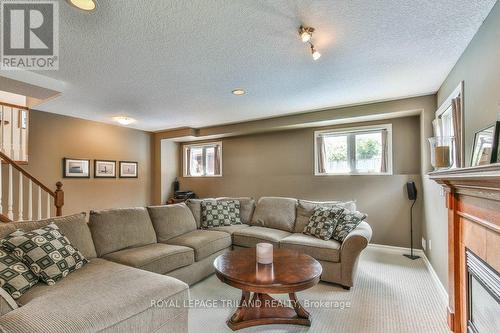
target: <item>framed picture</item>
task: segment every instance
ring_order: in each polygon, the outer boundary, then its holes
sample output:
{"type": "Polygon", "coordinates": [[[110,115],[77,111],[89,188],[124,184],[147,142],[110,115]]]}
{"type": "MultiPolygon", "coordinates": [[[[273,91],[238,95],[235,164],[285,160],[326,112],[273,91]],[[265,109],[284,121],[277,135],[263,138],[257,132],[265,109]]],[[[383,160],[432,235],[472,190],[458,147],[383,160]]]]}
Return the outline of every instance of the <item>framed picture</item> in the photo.
{"type": "Polygon", "coordinates": [[[122,161],[120,161],[119,164],[120,171],[119,176],[121,178],[138,178],[138,162],[122,161]]]}
{"type": "Polygon", "coordinates": [[[495,125],[491,125],[475,133],[474,140],[472,155],[471,166],[474,166],[490,164],[493,146],[493,138],[495,129],[495,125]]]}
{"type": "Polygon", "coordinates": [[[94,177],[97,178],[116,178],[116,161],[106,160],[95,160],[94,163],[94,177]]]}
{"type": "Polygon", "coordinates": [[[493,141],[491,157],[490,163],[499,163],[500,161],[500,121],[496,121],[495,128],[493,137],[493,141]]]}
{"type": "Polygon", "coordinates": [[[63,178],[90,178],[90,160],[84,159],[63,158],[63,178]]]}

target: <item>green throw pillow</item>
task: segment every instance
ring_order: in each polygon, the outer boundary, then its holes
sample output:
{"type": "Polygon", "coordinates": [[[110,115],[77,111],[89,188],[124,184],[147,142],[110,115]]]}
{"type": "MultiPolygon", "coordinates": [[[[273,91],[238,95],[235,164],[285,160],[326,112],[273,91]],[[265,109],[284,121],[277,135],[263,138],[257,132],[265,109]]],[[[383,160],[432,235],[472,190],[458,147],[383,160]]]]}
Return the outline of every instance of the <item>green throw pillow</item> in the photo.
{"type": "Polygon", "coordinates": [[[2,288],[11,295],[13,299],[17,299],[38,282],[38,277],[31,272],[27,266],[19,259],[15,256],[0,248],[0,287],[2,288]]]}
{"type": "Polygon", "coordinates": [[[36,276],[49,285],[52,285],[72,272],[80,268],[88,262],[84,257],[59,230],[58,226],[52,223],[44,227],[27,232],[20,230],[15,231],[1,241],[3,248],[25,263],[36,276]]]}
{"type": "Polygon", "coordinates": [[[335,217],[335,229],[331,238],[340,242],[343,242],[347,235],[357,227],[367,216],[367,215],[358,211],[352,211],[344,210],[343,212],[335,217]]]}
{"type": "Polygon", "coordinates": [[[304,229],[303,233],[309,235],[325,240],[329,240],[332,236],[335,228],[335,217],[343,212],[345,208],[339,207],[323,207],[319,206],[315,208],[314,212],[311,216],[308,224],[304,229]]]}
{"type": "Polygon", "coordinates": [[[201,224],[202,228],[208,228],[241,224],[240,213],[240,205],[239,201],[235,200],[224,201],[212,200],[203,200],[201,203],[201,224]]]}

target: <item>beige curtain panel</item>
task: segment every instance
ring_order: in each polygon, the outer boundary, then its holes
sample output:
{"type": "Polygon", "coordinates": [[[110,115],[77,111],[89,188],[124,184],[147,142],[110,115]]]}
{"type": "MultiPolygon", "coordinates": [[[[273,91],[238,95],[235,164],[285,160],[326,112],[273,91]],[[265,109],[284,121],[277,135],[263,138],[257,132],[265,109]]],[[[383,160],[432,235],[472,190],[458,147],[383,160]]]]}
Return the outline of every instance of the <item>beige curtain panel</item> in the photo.
{"type": "Polygon", "coordinates": [[[318,160],[317,162],[318,166],[318,173],[326,173],[326,150],[324,141],[324,137],[320,134],[317,138],[318,160]]]}
{"type": "Polygon", "coordinates": [[[388,150],[387,141],[388,131],[384,129],[384,130],[381,131],[381,167],[380,171],[381,173],[385,173],[387,172],[388,160],[388,155],[387,157],[388,150]]]}
{"type": "Polygon", "coordinates": [[[190,165],[191,157],[191,150],[192,149],[188,148],[186,150],[186,160],[184,162],[186,166],[185,165],[186,171],[186,175],[189,176],[191,175],[190,165]]]}
{"type": "Polygon", "coordinates": [[[462,110],[461,97],[460,95],[452,100],[452,111],[453,127],[455,139],[455,144],[454,142],[455,150],[455,163],[457,167],[463,167],[463,160],[464,162],[462,147],[463,149],[463,141],[462,143],[463,138],[462,117],[463,117],[462,110]]]}
{"type": "Polygon", "coordinates": [[[221,173],[221,169],[220,160],[221,162],[220,155],[220,148],[217,144],[214,148],[214,174],[216,175],[220,175],[221,173]]]}

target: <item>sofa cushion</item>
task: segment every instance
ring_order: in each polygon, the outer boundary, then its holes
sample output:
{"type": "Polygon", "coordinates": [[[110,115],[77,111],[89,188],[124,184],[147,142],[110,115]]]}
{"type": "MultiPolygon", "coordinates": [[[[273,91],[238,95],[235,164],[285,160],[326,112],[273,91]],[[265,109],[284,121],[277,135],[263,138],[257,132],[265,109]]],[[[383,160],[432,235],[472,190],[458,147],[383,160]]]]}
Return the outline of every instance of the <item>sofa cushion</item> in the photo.
{"type": "Polygon", "coordinates": [[[115,262],[153,272],[155,273],[164,274],[178,268],[186,266],[194,263],[194,250],[188,247],[156,243],[138,247],[126,249],[104,255],[103,258],[115,262]]]}
{"type": "Polygon", "coordinates": [[[320,239],[327,240],[331,239],[334,231],[335,225],[335,216],[343,212],[344,208],[338,207],[317,207],[314,212],[312,216],[310,217],[309,222],[305,228],[304,227],[303,233],[320,239]]]}
{"type": "MultiPolygon", "coordinates": [[[[20,259],[0,248],[0,288],[8,293],[13,299],[17,299],[24,293],[38,282],[38,278],[20,259]]],[[[8,297],[3,298],[8,300],[8,297]]]]}
{"type": "Polygon", "coordinates": [[[173,319],[177,319],[188,311],[186,307],[166,306],[154,306],[164,299],[169,304],[182,303],[189,298],[188,285],[176,279],[115,263],[102,259],[93,259],[81,269],[51,287],[44,284],[37,284],[17,301],[23,306],[0,317],[0,326],[6,332],[14,333],[31,332],[49,333],[78,332],[157,332],[173,319]]]}
{"type": "Polygon", "coordinates": [[[296,250],[309,255],[318,260],[322,260],[332,262],[340,262],[340,252],[341,244],[334,240],[323,240],[312,236],[299,233],[294,233],[280,241],[280,247],[296,250]]]}
{"type": "Polygon", "coordinates": [[[333,234],[331,238],[340,242],[343,242],[350,232],[354,230],[367,216],[366,214],[356,211],[352,212],[345,209],[342,213],[335,216],[335,229],[333,234]]]}
{"type": "Polygon", "coordinates": [[[235,200],[239,201],[240,205],[240,219],[242,223],[246,224],[250,223],[251,220],[254,212],[255,206],[255,201],[253,198],[247,197],[233,197],[235,198],[227,197],[220,197],[220,198],[215,199],[220,201],[235,200]]]}
{"type": "Polygon", "coordinates": [[[77,248],[76,249],[54,223],[52,223],[44,227],[27,232],[20,230],[14,232],[1,241],[3,247],[20,259],[29,267],[31,271],[43,281],[49,285],[53,285],[58,281],[65,277],[72,272],[84,266],[88,261],[77,248]]]}
{"type": "Polygon", "coordinates": [[[91,233],[87,222],[86,221],[86,213],[80,213],[71,215],[59,217],[55,217],[36,221],[12,222],[7,224],[0,224],[0,238],[4,238],[13,232],[18,229],[28,232],[48,225],[52,223],[56,224],[60,230],[79,251],[88,259],[94,258],[97,256],[91,233]]]}
{"type": "Polygon", "coordinates": [[[231,235],[225,232],[208,230],[196,230],[166,241],[167,244],[177,245],[189,247],[193,249],[195,253],[195,260],[199,261],[218,251],[225,249],[231,246],[231,235]]]}
{"type": "Polygon", "coordinates": [[[90,215],[89,224],[98,257],[130,247],[135,247],[155,243],[157,242],[155,231],[146,208],[141,207],[139,208],[130,208],[114,209],[98,211],[91,211],[90,215]]]}
{"type": "Polygon", "coordinates": [[[201,199],[189,199],[185,201],[185,203],[191,211],[194,217],[198,229],[201,228],[201,199]]]}
{"type": "Polygon", "coordinates": [[[156,234],[158,242],[162,242],[190,231],[196,230],[197,228],[196,222],[193,215],[187,205],[183,203],[178,204],[161,206],[152,206],[147,208],[150,215],[156,234]]]}
{"type": "Polygon", "coordinates": [[[256,244],[260,242],[267,242],[271,243],[277,247],[279,246],[279,241],[287,236],[291,235],[291,233],[281,230],[263,227],[257,227],[253,226],[248,228],[244,228],[233,233],[233,244],[238,246],[245,247],[255,247],[256,244]]]}
{"type": "Polygon", "coordinates": [[[332,207],[339,206],[352,211],[356,210],[356,201],[349,201],[345,202],[339,201],[311,201],[299,199],[297,206],[297,213],[295,225],[294,230],[295,233],[302,233],[304,229],[309,222],[309,220],[313,213],[316,207],[332,207]]]}
{"type": "Polygon", "coordinates": [[[252,218],[251,225],[277,229],[290,232],[293,232],[296,216],[296,211],[297,199],[276,197],[261,197],[257,204],[252,218]]]}
{"type": "Polygon", "coordinates": [[[231,235],[236,231],[240,230],[243,228],[247,228],[250,226],[246,224],[239,224],[241,225],[224,226],[211,228],[210,230],[213,231],[220,231],[229,233],[231,235]]]}
{"type": "Polygon", "coordinates": [[[213,200],[203,200],[201,203],[201,224],[202,228],[210,228],[214,227],[223,226],[236,225],[241,224],[240,215],[240,206],[239,201],[231,200],[227,201],[225,200],[221,201],[213,200]]]}

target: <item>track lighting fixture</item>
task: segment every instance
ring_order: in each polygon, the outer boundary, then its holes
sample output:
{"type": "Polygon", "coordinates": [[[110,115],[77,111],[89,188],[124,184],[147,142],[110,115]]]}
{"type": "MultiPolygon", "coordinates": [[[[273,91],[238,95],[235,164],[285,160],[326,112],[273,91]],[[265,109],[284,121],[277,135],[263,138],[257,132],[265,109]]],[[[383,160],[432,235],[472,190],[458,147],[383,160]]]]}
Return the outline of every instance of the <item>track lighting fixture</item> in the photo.
{"type": "Polygon", "coordinates": [[[308,43],[310,46],[311,54],[314,60],[318,60],[321,56],[321,54],[317,51],[312,43],[312,35],[315,30],[313,27],[305,27],[301,25],[298,30],[299,34],[300,37],[303,43],[308,43]]]}

